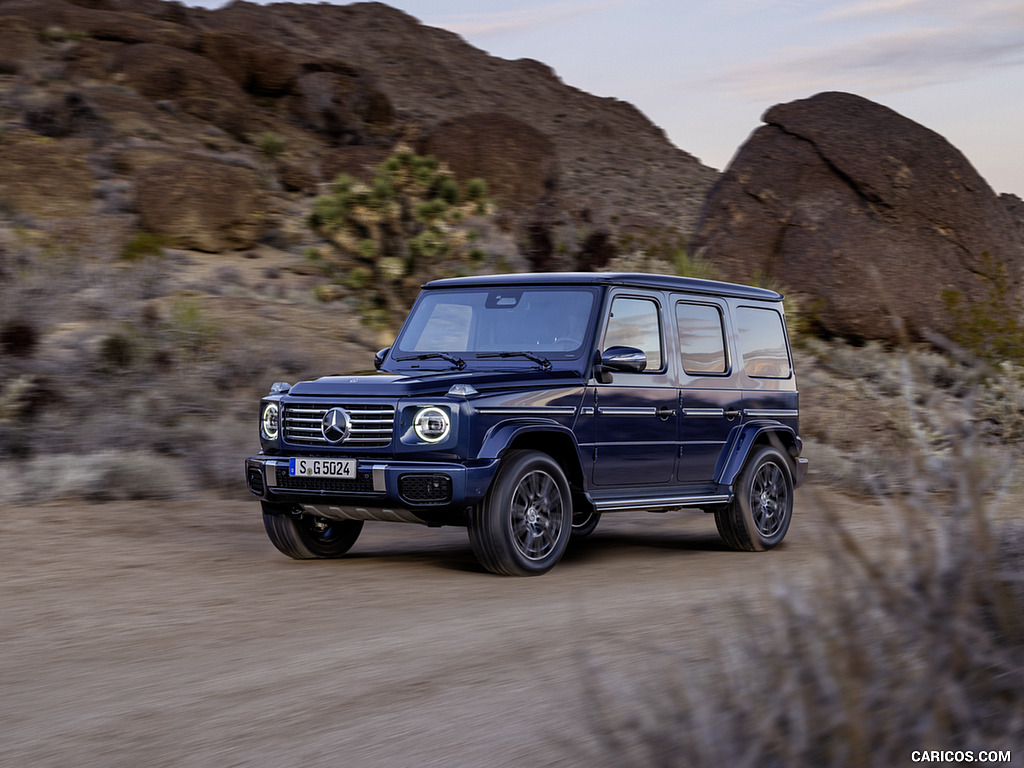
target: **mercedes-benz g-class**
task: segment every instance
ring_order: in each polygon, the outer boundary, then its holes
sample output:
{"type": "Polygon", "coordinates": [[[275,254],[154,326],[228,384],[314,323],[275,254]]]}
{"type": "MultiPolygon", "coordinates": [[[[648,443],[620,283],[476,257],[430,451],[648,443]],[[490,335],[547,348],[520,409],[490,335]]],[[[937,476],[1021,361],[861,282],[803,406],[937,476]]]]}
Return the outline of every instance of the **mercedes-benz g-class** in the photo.
{"type": "Polygon", "coordinates": [[[532,575],[548,572],[562,556],[570,539],[589,535],[603,514],[635,510],[660,511],[694,508],[713,513],[720,535],[732,549],[767,550],[781,543],[791,523],[795,490],[808,470],[798,431],[798,395],[780,294],[766,289],[664,275],[600,273],[570,274],[551,273],[452,278],[427,283],[392,345],[375,356],[376,373],[332,376],[295,384],[275,383],[259,407],[261,454],[246,459],[247,486],[261,501],[266,532],[278,550],[294,558],[337,558],[352,548],[365,520],[466,526],[474,553],[485,568],[501,574],[532,575]]]}

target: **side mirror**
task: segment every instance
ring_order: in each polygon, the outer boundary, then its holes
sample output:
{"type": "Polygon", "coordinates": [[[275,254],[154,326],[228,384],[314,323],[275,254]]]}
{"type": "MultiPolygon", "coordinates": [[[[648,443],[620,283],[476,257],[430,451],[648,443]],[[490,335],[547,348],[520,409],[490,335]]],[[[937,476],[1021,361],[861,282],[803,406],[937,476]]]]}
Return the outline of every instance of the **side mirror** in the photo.
{"type": "Polygon", "coordinates": [[[374,356],[374,366],[375,370],[380,370],[387,356],[390,351],[391,347],[387,347],[376,352],[374,356]]]}
{"type": "MultiPolygon", "coordinates": [[[[643,351],[637,348],[625,346],[613,346],[606,349],[601,355],[598,368],[602,372],[640,373],[645,370],[647,363],[646,355],[643,351]]],[[[601,376],[597,377],[605,384],[601,376]]]]}

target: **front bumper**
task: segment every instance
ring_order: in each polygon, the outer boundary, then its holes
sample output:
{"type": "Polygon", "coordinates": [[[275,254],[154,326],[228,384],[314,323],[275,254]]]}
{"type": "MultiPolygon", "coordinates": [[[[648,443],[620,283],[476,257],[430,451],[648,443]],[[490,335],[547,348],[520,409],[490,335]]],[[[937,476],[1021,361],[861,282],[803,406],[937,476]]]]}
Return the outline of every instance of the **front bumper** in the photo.
{"type": "Polygon", "coordinates": [[[350,480],[290,477],[288,457],[262,456],[246,458],[246,478],[249,489],[255,496],[270,503],[303,507],[309,514],[336,519],[380,520],[440,524],[460,521],[464,510],[480,502],[486,495],[498,466],[498,459],[467,463],[445,462],[423,462],[357,459],[356,478],[350,480]]]}

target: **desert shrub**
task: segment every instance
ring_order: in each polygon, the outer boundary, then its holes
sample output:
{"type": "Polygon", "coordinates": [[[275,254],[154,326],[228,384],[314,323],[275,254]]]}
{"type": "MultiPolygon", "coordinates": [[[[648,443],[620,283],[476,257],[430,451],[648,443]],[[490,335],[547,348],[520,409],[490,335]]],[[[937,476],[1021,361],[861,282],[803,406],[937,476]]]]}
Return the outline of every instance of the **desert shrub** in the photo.
{"type": "Polygon", "coordinates": [[[961,290],[951,289],[944,290],[942,296],[953,322],[952,339],[972,353],[990,361],[1019,360],[1024,358],[1024,310],[1019,293],[1015,292],[1006,264],[984,252],[982,270],[977,276],[987,284],[987,295],[981,302],[967,303],[961,290]]]}
{"type": "Polygon", "coordinates": [[[278,133],[271,131],[265,131],[256,137],[255,144],[256,148],[260,155],[264,160],[272,162],[278,159],[284,155],[288,147],[287,140],[278,133]]]}
{"type": "Polygon", "coordinates": [[[718,637],[716,658],[702,666],[682,665],[672,649],[658,650],[649,670],[631,670],[631,680],[622,680],[589,655],[585,708],[599,752],[591,757],[593,764],[624,766],[891,766],[905,763],[914,749],[1010,750],[1024,728],[1024,583],[1018,578],[1024,563],[1024,529],[1009,527],[1003,507],[1008,458],[997,462],[980,449],[969,412],[947,426],[959,436],[951,449],[955,459],[941,469],[948,493],[935,493],[936,477],[926,444],[910,455],[910,494],[884,501],[891,525],[884,548],[869,550],[827,506],[822,511],[830,517],[829,555],[811,587],[796,586],[779,577],[772,597],[754,605],[734,606],[734,624],[718,637]]]}
{"type": "Polygon", "coordinates": [[[126,261],[139,261],[148,256],[163,256],[166,240],[160,236],[144,230],[140,230],[133,235],[123,247],[120,254],[121,258],[126,261]]]}
{"type": "Polygon", "coordinates": [[[33,323],[20,319],[5,321],[0,328],[0,349],[5,354],[21,357],[28,357],[32,355],[39,343],[39,331],[33,323]]]}
{"type": "Polygon", "coordinates": [[[213,352],[219,340],[219,330],[216,324],[203,310],[197,298],[190,296],[177,297],[170,307],[169,316],[164,332],[185,359],[194,360],[205,356],[213,352]]]}
{"type": "Polygon", "coordinates": [[[124,369],[130,367],[135,359],[135,343],[126,333],[116,332],[103,338],[99,346],[98,355],[101,366],[105,369],[124,369]]]}
{"type": "Polygon", "coordinates": [[[104,451],[89,453],[63,454],[48,454],[21,461],[0,464],[0,501],[6,503],[37,502],[61,498],[75,498],[94,501],[173,498],[183,488],[191,487],[177,461],[145,451],[104,451]]]}
{"type": "Polygon", "coordinates": [[[986,378],[978,398],[978,415],[998,437],[1006,442],[1017,443],[1024,441],[1024,366],[1010,361],[1004,361],[986,378]]]}

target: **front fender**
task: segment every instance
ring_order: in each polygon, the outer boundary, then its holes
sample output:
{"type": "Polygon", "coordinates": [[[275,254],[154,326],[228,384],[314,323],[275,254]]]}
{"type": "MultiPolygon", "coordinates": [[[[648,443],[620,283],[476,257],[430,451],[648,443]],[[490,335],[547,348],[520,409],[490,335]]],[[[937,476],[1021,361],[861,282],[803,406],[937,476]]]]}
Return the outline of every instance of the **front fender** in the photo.
{"type": "MultiPolygon", "coordinates": [[[[717,479],[719,486],[732,487],[736,478],[742,470],[755,445],[766,442],[775,446],[784,457],[794,458],[789,447],[797,444],[796,430],[779,422],[769,421],[748,422],[736,429],[732,437],[732,444],[726,454],[726,458],[717,479]]],[[[790,466],[795,482],[797,475],[796,466],[790,466]]]]}
{"type": "Polygon", "coordinates": [[[491,428],[486,434],[477,457],[479,459],[496,459],[520,436],[524,434],[541,434],[545,433],[568,437],[577,448],[574,434],[571,429],[557,423],[549,421],[517,421],[513,422],[503,422],[491,428]]]}

